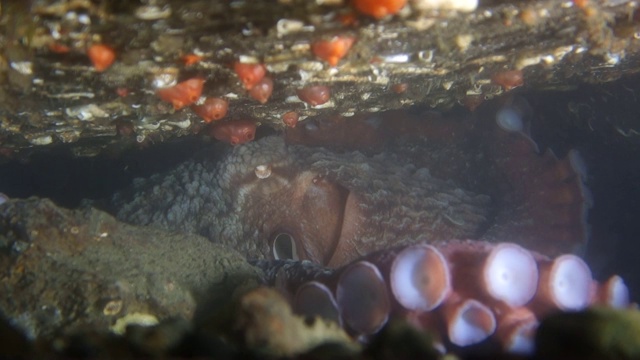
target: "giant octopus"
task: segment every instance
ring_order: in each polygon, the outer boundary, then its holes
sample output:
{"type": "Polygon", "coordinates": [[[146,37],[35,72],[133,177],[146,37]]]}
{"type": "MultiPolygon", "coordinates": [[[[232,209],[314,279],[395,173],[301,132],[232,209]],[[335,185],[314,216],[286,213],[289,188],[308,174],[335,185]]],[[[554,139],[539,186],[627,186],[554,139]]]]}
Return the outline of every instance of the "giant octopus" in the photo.
{"type": "Polygon", "coordinates": [[[589,268],[579,256],[588,239],[587,213],[591,200],[585,184],[585,166],[576,150],[559,159],[551,150],[541,151],[528,134],[532,111],[524,99],[510,96],[495,108],[486,106],[473,113],[443,115],[422,109],[400,110],[354,116],[307,119],[284,133],[235,147],[219,162],[205,156],[181,165],[167,174],[136,183],[132,192],[118,194],[113,200],[119,218],[136,224],[155,225],[178,231],[196,233],[240,251],[265,270],[266,278],[285,293],[298,313],[334,319],[354,336],[364,339],[380,330],[391,318],[400,317],[433,334],[442,348],[464,349],[482,344],[517,353],[531,353],[538,320],[555,311],[579,310],[595,303],[619,307],[628,306],[628,291],[623,281],[615,275],[605,282],[594,281],[589,268]]]}

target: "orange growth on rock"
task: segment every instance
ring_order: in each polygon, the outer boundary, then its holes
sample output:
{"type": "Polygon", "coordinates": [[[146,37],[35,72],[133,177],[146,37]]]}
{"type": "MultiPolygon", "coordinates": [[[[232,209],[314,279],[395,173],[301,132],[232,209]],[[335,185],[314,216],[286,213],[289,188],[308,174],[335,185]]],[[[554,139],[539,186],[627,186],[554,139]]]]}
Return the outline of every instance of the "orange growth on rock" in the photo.
{"type": "Polygon", "coordinates": [[[265,77],[253,86],[249,91],[249,95],[261,103],[264,104],[267,102],[272,93],[273,89],[273,80],[269,77],[265,77]]]}
{"type": "Polygon", "coordinates": [[[105,70],[111,66],[115,60],[116,56],[115,51],[110,47],[106,45],[100,44],[94,44],[87,50],[87,54],[93,64],[96,71],[101,72],[105,70]]]}
{"type": "Polygon", "coordinates": [[[130,89],[125,87],[119,87],[115,89],[116,93],[119,97],[127,97],[130,93],[130,89]]]}
{"type": "Polygon", "coordinates": [[[461,100],[461,104],[471,111],[472,112],[476,110],[478,106],[480,106],[484,100],[484,96],[482,95],[467,95],[461,100]]]}
{"type": "Polygon", "coordinates": [[[377,19],[380,19],[388,15],[392,15],[398,13],[405,5],[407,1],[405,0],[353,0],[353,5],[356,9],[362,13],[373,17],[377,19]]]}
{"type": "Polygon", "coordinates": [[[163,100],[172,103],[174,109],[178,110],[194,103],[198,100],[202,92],[203,85],[205,81],[200,78],[192,78],[179,83],[174,86],[165,88],[158,89],[156,93],[163,100]]]}
{"type": "Polygon", "coordinates": [[[508,70],[497,73],[491,79],[493,83],[502,86],[505,91],[508,91],[516,87],[521,86],[524,84],[523,74],[521,70],[508,70]]]}
{"type": "Polygon", "coordinates": [[[192,54],[186,54],[181,57],[182,62],[187,66],[189,66],[195,64],[199,62],[203,59],[203,57],[198,55],[192,54]]]}
{"type": "Polygon", "coordinates": [[[255,86],[259,82],[263,79],[266,74],[266,68],[263,64],[255,63],[246,63],[236,62],[234,65],[234,69],[235,71],[247,90],[249,90],[255,86]]]}
{"type": "Polygon", "coordinates": [[[226,100],[219,98],[207,98],[202,105],[193,105],[192,108],[196,114],[203,118],[206,123],[222,119],[226,115],[228,108],[228,103],[226,100]]]}
{"type": "Polygon", "coordinates": [[[344,36],[336,36],[328,40],[318,40],[311,44],[311,49],[315,56],[328,62],[332,66],[336,66],[340,60],[345,56],[352,46],[355,41],[355,37],[351,36],[344,36]]]}
{"type": "Polygon", "coordinates": [[[70,51],[70,47],[61,43],[53,42],[54,43],[49,43],[48,46],[49,50],[55,53],[62,54],[67,53],[70,51]]]}
{"type": "Polygon", "coordinates": [[[315,86],[311,86],[300,89],[297,90],[297,94],[300,99],[305,102],[313,106],[321,105],[327,102],[330,98],[330,87],[321,85],[317,85],[315,86]]]}
{"type": "Polygon", "coordinates": [[[345,26],[356,26],[358,23],[358,19],[355,13],[351,12],[347,12],[349,13],[339,14],[337,18],[340,23],[345,26]]]}
{"type": "Polygon", "coordinates": [[[291,128],[295,128],[298,122],[299,118],[299,117],[298,113],[294,111],[292,111],[285,113],[282,117],[283,123],[287,126],[291,128]]]}
{"type": "Polygon", "coordinates": [[[218,122],[209,127],[209,135],[218,140],[226,142],[232,145],[237,145],[252,141],[255,137],[256,127],[256,123],[251,120],[237,120],[233,121],[218,122]]]}
{"type": "Polygon", "coordinates": [[[573,2],[577,7],[582,8],[586,8],[586,7],[588,4],[588,0],[573,0],[573,2]]]}
{"type": "Polygon", "coordinates": [[[406,92],[408,89],[408,84],[406,83],[396,83],[391,86],[391,90],[397,94],[401,94],[406,92]]]}

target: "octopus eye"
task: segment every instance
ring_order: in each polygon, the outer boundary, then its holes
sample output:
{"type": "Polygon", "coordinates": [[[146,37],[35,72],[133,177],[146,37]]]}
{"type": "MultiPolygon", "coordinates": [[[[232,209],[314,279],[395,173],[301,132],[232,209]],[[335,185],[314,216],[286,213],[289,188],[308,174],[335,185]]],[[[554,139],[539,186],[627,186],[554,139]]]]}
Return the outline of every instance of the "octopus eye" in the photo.
{"type": "Polygon", "coordinates": [[[297,253],[296,244],[294,238],[290,234],[284,233],[279,233],[274,238],[272,247],[273,251],[274,258],[277,260],[299,260],[297,253]]]}

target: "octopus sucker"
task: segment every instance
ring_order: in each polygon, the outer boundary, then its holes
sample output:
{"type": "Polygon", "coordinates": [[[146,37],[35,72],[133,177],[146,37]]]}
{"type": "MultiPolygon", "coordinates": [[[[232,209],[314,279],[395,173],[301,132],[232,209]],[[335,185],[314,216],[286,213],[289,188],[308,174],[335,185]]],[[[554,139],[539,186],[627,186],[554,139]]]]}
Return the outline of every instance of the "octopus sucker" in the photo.
{"type": "Polygon", "coordinates": [[[261,260],[254,263],[265,270],[265,281],[269,284],[279,283],[280,289],[289,294],[297,292],[295,308],[304,308],[306,304],[301,304],[299,293],[311,287],[317,295],[312,303],[321,303],[332,319],[339,313],[341,323],[353,336],[368,336],[377,331],[391,318],[404,318],[416,327],[434,334],[446,347],[461,348],[483,343],[516,354],[531,354],[539,321],[550,314],[560,311],[576,311],[592,305],[614,307],[629,307],[628,289],[621,279],[615,276],[604,282],[593,281],[589,267],[578,257],[570,253],[551,258],[511,243],[496,243],[474,240],[450,240],[427,244],[408,245],[375,252],[337,269],[331,269],[303,262],[261,260]],[[473,259],[473,253],[481,254],[473,259]]]}
{"type": "Polygon", "coordinates": [[[494,333],[496,328],[496,320],[494,315],[489,308],[482,303],[474,299],[456,297],[452,295],[445,303],[442,308],[443,316],[447,329],[448,340],[456,346],[467,346],[476,344],[482,342],[494,333]]]}

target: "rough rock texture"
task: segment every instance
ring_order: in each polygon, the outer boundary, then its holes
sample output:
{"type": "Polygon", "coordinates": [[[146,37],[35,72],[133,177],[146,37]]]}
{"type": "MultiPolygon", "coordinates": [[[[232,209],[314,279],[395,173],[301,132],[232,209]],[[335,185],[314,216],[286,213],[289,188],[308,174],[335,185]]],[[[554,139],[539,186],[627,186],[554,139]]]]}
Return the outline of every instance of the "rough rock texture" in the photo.
{"type": "Polygon", "coordinates": [[[136,227],[120,223],[107,214],[94,209],[68,210],[57,207],[50,201],[32,198],[27,200],[14,200],[0,206],[0,263],[2,295],[0,306],[2,313],[31,338],[52,336],[58,332],[68,333],[83,329],[105,331],[120,319],[148,319],[157,321],[170,317],[192,318],[196,314],[205,314],[220,307],[238,287],[257,283],[258,273],[235,251],[214,244],[198,236],[183,234],[170,234],[156,229],[136,227]]]}
{"type": "Polygon", "coordinates": [[[530,1],[481,1],[475,12],[419,11],[421,1],[412,1],[397,15],[377,21],[353,12],[348,1],[174,1],[170,0],[149,2],[68,0],[36,0],[3,5],[0,73],[5,80],[0,90],[0,155],[17,156],[28,148],[58,143],[72,143],[75,154],[89,156],[100,152],[106,144],[122,141],[113,135],[133,136],[139,144],[148,144],[199,131],[204,122],[188,108],[176,111],[156,96],[154,85],[199,76],[206,80],[203,96],[226,97],[230,102],[228,119],[251,118],[274,127],[281,127],[281,116],[292,109],[305,116],[331,113],[350,114],[366,111],[395,109],[419,103],[443,107],[490,98],[504,91],[491,78],[506,70],[522,70],[525,86],[531,89],[566,89],[585,83],[603,83],[638,72],[640,42],[638,38],[638,11],[636,2],[613,0],[580,2],[548,0],[530,1]],[[265,106],[250,98],[231,67],[234,61],[249,59],[264,63],[274,81],[274,92],[265,106]],[[354,36],[357,42],[335,68],[311,54],[311,42],[336,35],[354,36]],[[86,56],[87,47],[97,42],[115,48],[116,62],[104,72],[96,72],[86,56]],[[296,89],[313,84],[331,85],[332,99],[326,104],[311,108],[297,99],[296,89]],[[195,53],[203,58],[198,62],[187,66],[181,56],[195,53]]]}

